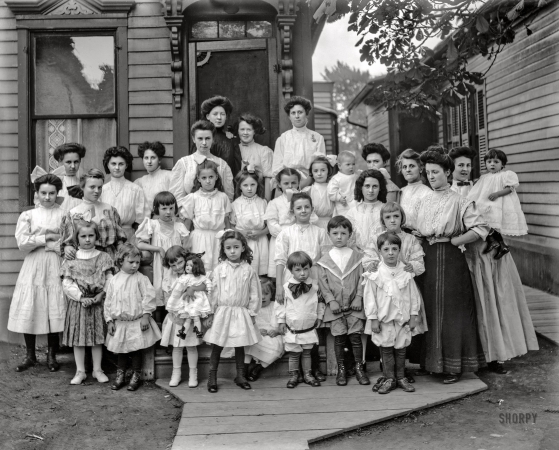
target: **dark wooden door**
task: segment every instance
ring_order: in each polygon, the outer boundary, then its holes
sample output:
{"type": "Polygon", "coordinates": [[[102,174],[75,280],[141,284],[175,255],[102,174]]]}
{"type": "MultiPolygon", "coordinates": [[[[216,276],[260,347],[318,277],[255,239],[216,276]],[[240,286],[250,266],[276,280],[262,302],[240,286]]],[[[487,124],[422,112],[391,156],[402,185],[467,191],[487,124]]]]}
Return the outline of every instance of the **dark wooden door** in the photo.
{"type": "Polygon", "coordinates": [[[234,105],[234,111],[228,121],[229,126],[233,124],[242,113],[249,112],[261,118],[267,130],[265,134],[256,138],[257,142],[273,147],[279,128],[273,111],[277,111],[277,74],[272,70],[275,63],[275,45],[268,45],[267,39],[254,39],[252,40],[200,42],[190,44],[190,92],[191,122],[200,118],[200,105],[206,99],[215,95],[222,95],[228,97],[234,105]]]}

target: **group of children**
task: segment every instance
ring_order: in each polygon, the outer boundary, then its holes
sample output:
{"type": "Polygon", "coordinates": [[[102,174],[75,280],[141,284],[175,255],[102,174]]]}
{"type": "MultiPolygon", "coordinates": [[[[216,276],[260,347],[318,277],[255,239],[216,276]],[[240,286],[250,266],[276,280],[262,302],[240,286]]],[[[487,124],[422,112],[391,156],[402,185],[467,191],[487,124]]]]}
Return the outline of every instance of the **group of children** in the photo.
{"type": "MultiPolygon", "coordinates": [[[[401,227],[408,224],[403,207],[395,202],[399,192],[385,168],[391,156],[382,145],[369,144],[362,150],[369,169],[357,173],[355,154],[346,151],[337,156],[337,174],[329,158],[315,154],[307,171],[312,183],[301,190],[301,171],[285,166],[275,175],[276,197],[266,203],[262,174],[249,164],[235,178],[235,199],[232,203],[225,193],[216,162],[206,158],[198,163],[191,191],[180,203],[168,189],[154,194],[149,216],[133,185],[121,177],[132,163],[122,149],[105,156],[104,165],[113,178],[100,189],[81,179],[83,191],[94,189],[119,212],[114,219],[124,231],[114,242],[114,254],[103,252],[99,244],[106,222],[85,213],[73,218],[75,251],[66,252],[60,269],[61,285],[68,302],[64,323],[64,345],[74,346],[77,370],[71,384],[81,384],[85,378],[85,347],[92,347],[93,375],[100,383],[109,381],[101,368],[102,344],[118,355],[118,371],[112,389],[120,389],[125,383],[125,369],[131,356],[133,373],[128,389],[136,390],[140,383],[141,351],[157,343],[172,348],[173,371],[169,386],[179,385],[185,346],[187,350],[190,388],[198,386],[197,346],[204,342],[212,345],[207,389],[217,393],[217,371],[223,350],[234,349],[237,386],[248,390],[263,370],[285,353],[289,353],[289,389],[302,382],[318,387],[324,376],[315,362],[319,333],[330,332],[334,338],[338,386],[347,385],[348,373],[354,373],[359,384],[370,385],[365,366],[365,352],[368,335],[381,350],[383,374],[372,389],[383,395],[398,387],[413,393],[413,377],[404,374],[406,351],[414,335],[428,331],[420,290],[413,280],[424,272],[423,253],[419,239],[401,227]],[[151,315],[165,308],[167,312],[160,329],[151,315]],[[153,273],[151,282],[139,269],[150,261],[153,273]],[[347,367],[345,348],[349,347],[356,365],[347,367]],[[128,200],[133,214],[126,215],[118,205],[128,200]]],[[[51,174],[38,179],[35,183],[42,207],[53,208],[51,191],[59,191],[51,174]]],[[[210,131],[200,120],[191,129],[195,144],[210,131]]],[[[65,240],[57,232],[46,241],[65,240]]],[[[87,203],[92,194],[85,191],[83,201],[87,203]]]]}

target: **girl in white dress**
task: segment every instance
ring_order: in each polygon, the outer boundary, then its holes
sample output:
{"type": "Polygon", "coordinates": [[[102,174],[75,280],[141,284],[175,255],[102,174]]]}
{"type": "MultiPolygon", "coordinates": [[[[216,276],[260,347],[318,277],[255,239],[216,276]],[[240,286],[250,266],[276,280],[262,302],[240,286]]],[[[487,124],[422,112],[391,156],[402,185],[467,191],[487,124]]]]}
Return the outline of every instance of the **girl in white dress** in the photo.
{"type": "Polygon", "coordinates": [[[269,202],[264,216],[271,236],[269,246],[268,276],[275,279],[276,275],[275,255],[276,239],[280,232],[286,227],[294,223],[295,219],[290,210],[290,202],[293,192],[298,192],[301,176],[299,172],[290,168],[284,168],[276,175],[275,180],[279,189],[282,191],[282,195],[275,198],[269,202]]]}
{"type": "Polygon", "coordinates": [[[489,173],[482,175],[472,188],[467,198],[475,202],[486,221],[495,231],[487,236],[488,249],[500,247],[494,258],[498,259],[510,251],[504,242],[501,235],[514,236],[521,236],[528,233],[527,225],[516,190],[519,185],[518,176],[514,172],[505,169],[507,162],[507,155],[500,149],[491,149],[483,156],[489,173]],[[496,240],[499,246],[493,244],[496,240]]]}
{"type": "Polygon", "coordinates": [[[162,282],[167,273],[171,269],[166,269],[163,264],[163,260],[168,249],[174,245],[180,245],[184,247],[187,243],[187,239],[190,233],[183,223],[175,220],[178,213],[178,206],[175,197],[169,192],[160,192],[155,197],[153,204],[153,215],[159,218],[155,219],[145,218],[136,232],[136,239],[138,248],[143,251],[149,252],[153,252],[153,285],[156,291],[156,306],[164,306],[164,298],[162,288],[162,282]]]}
{"type": "Polygon", "coordinates": [[[206,318],[212,311],[206,292],[201,291],[195,292],[193,296],[189,296],[185,295],[186,290],[193,286],[198,286],[203,283],[208,285],[208,292],[211,292],[211,286],[206,276],[202,260],[197,256],[192,254],[187,256],[185,263],[185,274],[181,275],[173,285],[171,296],[169,298],[167,306],[168,311],[175,314],[180,318],[186,320],[177,335],[183,340],[191,327],[198,338],[203,338],[201,321],[200,318],[206,318]]]}
{"type": "Polygon", "coordinates": [[[309,185],[312,180],[309,176],[309,167],[316,154],[321,154],[326,155],[325,142],[323,136],[318,133],[307,128],[308,116],[312,108],[311,102],[304,97],[296,96],[292,96],[284,106],[284,110],[288,116],[293,126],[291,130],[285,131],[276,141],[273,157],[272,174],[277,177],[277,174],[285,168],[292,168],[298,171],[301,175],[302,180],[301,184],[301,188],[309,185]]]}
{"type": "Polygon", "coordinates": [[[105,344],[108,350],[118,355],[117,374],[111,389],[117,390],[125,385],[125,374],[129,356],[131,357],[133,374],[128,387],[127,391],[135,391],[141,383],[140,377],[142,357],[142,350],[152,346],[162,337],[159,329],[151,314],[155,309],[155,290],[147,277],[139,272],[141,256],[141,251],[132,244],[126,243],[120,249],[115,260],[115,265],[120,268],[119,272],[109,280],[104,307],[104,314],[108,329],[105,344]]]}
{"type": "Polygon", "coordinates": [[[380,211],[386,200],[386,184],[384,176],[378,170],[372,169],[361,172],[356,182],[354,195],[355,201],[346,216],[352,223],[354,229],[354,233],[350,239],[350,246],[354,246],[359,251],[364,252],[370,238],[371,234],[379,233],[382,229],[380,218],[380,211]]]}
{"type": "Polygon", "coordinates": [[[334,209],[334,203],[330,199],[327,191],[328,183],[333,175],[334,169],[327,157],[321,155],[314,158],[309,168],[310,176],[313,180],[312,184],[302,190],[310,195],[314,207],[314,211],[318,218],[315,225],[327,230],[327,224],[333,215],[334,209]]]}
{"type": "Polygon", "coordinates": [[[111,175],[110,181],[104,186],[100,200],[103,203],[109,204],[115,208],[120,216],[122,228],[126,234],[128,243],[135,243],[135,230],[139,224],[141,224],[148,208],[142,188],[128,180],[124,176],[126,172],[132,173],[132,167],[133,157],[129,151],[124,147],[119,146],[107,149],[104,155],[103,164],[106,173],[111,175]]]}
{"type": "Polygon", "coordinates": [[[49,370],[53,372],[60,369],[55,357],[58,346],[58,333],[63,331],[66,306],[59,274],[60,258],[60,225],[65,212],[56,202],[57,194],[62,188],[62,181],[56,175],[48,174],[32,180],[39,202],[37,207],[24,212],[18,218],[15,235],[18,247],[22,251],[27,253],[18,277],[10,306],[7,329],[11,331],[24,334],[27,354],[25,360],[15,369],[20,373],[37,363],[35,350],[36,334],[48,334],[48,351],[47,362],[49,370]]]}
{"type": "Polygon", "coordinates": [[[246,113],[240,116],[234,129],[238,134],[240,142],[239,146],[244,167],[251,164],[263,175],[262,181],[264,188],[262,197],[269,201],[271,198],[271,188],[273,152],[269,147],[256,143],[254,139],[256,135],[261,135],[266,132],[261,119],[250,114],[246,113]]]}
{"type": "Polygon", "coordinates": [[[185,226],[189,229],[194,225],[190,240],[191,251],[195,253],[205,253],[202,257],[206,272],[209,273],[217,266],[219,257],[219,244],[214,237],[219,231],[230,227],[229,216],[231,212],[231,204],[227,196],[223,191],[223,187],[218,172],[218,167],[213,161],[206,159],[197,167],[197,175],[193,190],[185,199],[179,213],[185,218],[185,226]]]}
{"type": "Polygon", "coordinates": [[[210,327],[203,339],[212,345],[208,385],[208,392],[217,393],[217,372],[221,353],[224,347],[235,347],[235,355],[237,375],[234,382],[243,389],[252,389],[246,378],[246,369],[244,363],[244,347],[252,345],[260,341],[261,336],[255,325],[257,315],[261,307],[261,287],[258,275],[251,265],[252,253],[243,234],[232,229],[216,235],[220,242],[219,264],[211,275],[212,285],[211,302],[213,313],[208,319],[207,324],[210,327]]]}
{"type": "Polygon", "coordinates": [[[172,171],[161,169],[161,164],[166,152],[165,146],[160,141],[148,142],[146,141],[138,146],[138,153],[148,174],[136,180],[133,182],[143,190],[146,201],[146,205],[145,218],[151,218],[153,201],[158,193],[170,190],[171,175],[172,171]]]}
{"type": "Polygon", "coordinates": [[[431,188],[424,184],[421,175],[424,169],[420,159],[420,155],[412,149],[406,149],[399,157],[396,163],[397,170],[404,176],[407,183],[405,187],[401,188],[399,202],[405,214],[405,222],[402,224],[404,228],[411,230],[415,229],[415,217],[414,208],[415,204],[431,192],[431,188]]]}
{"type": "Polygon", "coordinates": [[[249,364],[254,358],[256,365],[249,371],[247,367],[247,379],[252,382],[257,380],[264,369],[283,356],[284,352],[284,346],[283,337],[279,332],[279,325],[275,316],[273,300],[274,296],[274,287],[269,278],[261,279],[262,299],[262,306],[256,318],[256,326],[262,336],[262,340],[257,343],[245,348],[245,364],[249,364]]]}
{"type": "Polygon", "coordinates": [[[258,275],[267,275],[269,258],[268,251],[268,230],[264,217],[266,212],[267,202],[262,197],[263,192],[261,178],[251,164],[242,170],[236,178],[236,191],[237,197],[232,205],[231,224],[247,238],[247,242],[253,253],[252,265],[258,275]]]}
{"type": "MultiPolygon", "coordinates": [[[[197,346],[204,342],[194,332],[193,328],[188,329],[183,334],[179,335],[179,331],[184,324],[185,319],[179,317],[177,313],[169,311],[162,324],[162,336],[160,345],[166,347],[170,345],[173,347],[172,354],[173,367],[172,376],[168,386],[175,387],[180,384],[182,376],[182,366],[184,350],[186,347],[189,370],[189,375],[188,386],[193,388],[198,386],[198,376],[197,372],[198,352],[197,346]]],[[[166,253],[164,260],[164,267],[170,269],[163,280],[162,286],[164,294],[165,302],[169,307],[169,298],[178,279],[185,274],[186,261],[190,254],[182,246],[172,246],[166,253]]],[[[194,296],[197,290],[210,290],[209,283],[203,283],[198,286],[191,286],[186,288],[183,297],[188,298],[194,296]]]]}

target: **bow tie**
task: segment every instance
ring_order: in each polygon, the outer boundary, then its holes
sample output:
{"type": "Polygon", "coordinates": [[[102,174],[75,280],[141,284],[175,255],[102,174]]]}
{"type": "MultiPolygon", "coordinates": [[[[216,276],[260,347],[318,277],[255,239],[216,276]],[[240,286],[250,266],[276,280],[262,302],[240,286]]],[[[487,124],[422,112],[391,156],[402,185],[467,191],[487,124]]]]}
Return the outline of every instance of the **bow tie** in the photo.
{"type": "Polygon", "coordinates": [[[456,182],[457,186],[461,187],[464,186],[470,186],[470,182],[464,182],[458,181],[456,182]]]}
{"type": "Polygon", "coordinates": [[[307,293],[311,290],[312,286],[312,284],[306,284],[302,282],[297,284],[293,283],[289,283],[288,287],[292,294],[294,299],[296,299],[302,295],[307,293]]]}

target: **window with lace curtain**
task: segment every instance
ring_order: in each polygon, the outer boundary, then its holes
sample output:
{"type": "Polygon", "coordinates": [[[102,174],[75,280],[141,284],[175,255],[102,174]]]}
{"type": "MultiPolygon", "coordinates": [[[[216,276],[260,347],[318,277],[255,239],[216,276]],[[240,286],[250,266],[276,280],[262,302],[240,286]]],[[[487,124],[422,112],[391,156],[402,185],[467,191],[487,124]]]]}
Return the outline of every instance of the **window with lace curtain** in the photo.
{"type": "Polygon", "coordinates": [[[101,168],[102,155],[108,147],[116,145],[117,139],[116,63],[115,44],[115,35],[110,33],[38,33],[31,34],[31,92],[30,116],[32,123],[32,141],[34,148],[31,157],[35,159],[35,164],[49,171],[53,170],[59,165],[53,156],[54,149],[59,145],[69,142],[79,142],[87,148],[87,154],[81,166],[82,171],[94,167],[101,168]]]}

